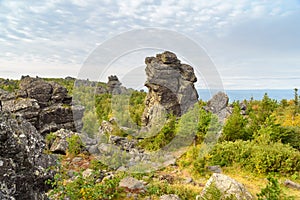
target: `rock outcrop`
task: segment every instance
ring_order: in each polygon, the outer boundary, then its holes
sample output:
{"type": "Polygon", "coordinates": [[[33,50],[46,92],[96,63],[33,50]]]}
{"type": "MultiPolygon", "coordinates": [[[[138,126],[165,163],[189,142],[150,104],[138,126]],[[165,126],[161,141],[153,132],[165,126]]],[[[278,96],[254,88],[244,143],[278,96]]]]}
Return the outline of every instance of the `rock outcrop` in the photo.
{"type": "Polygon", "coordinates": [[[40,200],[47,199],[45,192],[50,188],[45,183],[46,179],[53,178],[53,173],[47,170],[50,166],[55,165],[55,160],[53,156],[43,154],[43,150],[45,146],[43,138],[31,124],[25,120],[7,112],[0,112],[0,200],[17,199],[25,199],[40,200]]]}
{"type": "Polygon", "coordinates": [[[121,83],[118,78],[117,76],[113,75],[112,75],[108,77],[108,82],[107,84],[109,93],[114,94],[121,94],[122,90],[121,92],[121,83]]]}
{"type": "Polygon", "coordinates": [[[206,106],[203,108],[207,111],[213,112],[212,113],[217,115],[221,123],[224,123],[225,119],[232,113],[232,107],[229,107],[228,105],[229,99],[227,95],[223,92],[218,92],[207,102],[207,106],[206,106]]]}
{"type": "Polygon", "coordinates": [[[71,104],[72,98],[68,94],[67,89],[54,82],[47,82],[39,78],[32,78],[28,76],[24,76],[20,81],[19,87],[20,89],[14,93],[9,93],[1,92],[0,100],[2,100],[3,110],[11,112],[17,116],[25,119],[31,123],[42,134],[46,134],[50,132],[53,132],[62,128],[79,132],[82,127],[82,119],[84,108],[81,106],[71,104]]]}
{"type": "Polygon", "coordinates": [[[171,113],[177,116],[180,116],[188,111],[198,100],[198,95],[196,90],[194,84],[197,80],[192,67],[186,64],[182,64],[175,54],[167,51],[161,54],[157,54],[156,57],[148,57],[145,59],[147,80],[145,86],[149,89],[146,99],[146,106],[144,111],[142,120],[144,126],[149,126],[151,127],[156,118],[163,116],[163,113],[171,113]]]}
{"type": "MultiPolygon", "coordinates": [[[[233,196],[238,200],[250,200],[254,199],[252,196],[246,189],[242,184],[231,178],[225,175],[221,174],[214,173],[207,182],[203,190],[202,191],[201,196],[203,197],[207,196],[207,192],[209,187],[214,186],[222,193],[222,197],[224,198],[233,196]]],[[[210,197],[205,197],[208,198],[210,197]]]]}
{"type": "Polygon", "coordinates": [[[134,90],[129,88],[127,88],[121,85],[123,84],[121,83],[116,75],[112,75],[108,77],[108,82],[105,84],[97,84],[96,88],[95,89],[95,94],[108,94],[117,95],[124,94],[128,94],[134,90]]]}

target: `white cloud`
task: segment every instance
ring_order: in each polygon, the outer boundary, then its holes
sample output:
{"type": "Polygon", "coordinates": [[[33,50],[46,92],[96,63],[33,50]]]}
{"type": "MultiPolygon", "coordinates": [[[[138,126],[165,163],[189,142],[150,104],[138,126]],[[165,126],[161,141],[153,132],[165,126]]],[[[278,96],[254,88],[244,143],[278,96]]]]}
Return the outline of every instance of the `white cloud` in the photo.
{"type": "MultiPolygon", "coordinates": [[[[268,60],[269,66],[278,66],[271,58],[284,54],[279,62],[283,65],[288,62],[290,66],[299,66],[299,61],[290,61],[300,53],[298,46],[300,42],[298,38],[300,28],[295,27],[300,14],[298,11],[300,7],[297,0],[283,0],[265,1],[257,0],[226,1],[218,0],[206,1],[168,0],[164,1],[146,0],[136,1],[124,0],[106,1],[88,0],[68,0],[60,1],[56,0],[42,1],[23,1],[12,0],[0,2],[0,40],[1,44],[0,55],[0,64],[4,71],[10,67],[3,68],[3,63],[13,60],[20,62],[25,62],[22,58],[26,60],[26,65],[30,71],[29,60],[33,65],[45,63],[49,68],[49,63],[54,63],[58,66],[67,65],[80,65],[96,45],[116,35],[134,28],[151,27],[160,27],[177,31],[195,39],[199,43],[203,44],[213,57],[220,68],[230,65],[235,59],[247,62],[249,67],[252,63],[261,67],[264,59],[268,60]],[[258,58],[262,59],[259,64],[249,58],[258,58]],[[267,52],[264,57],[261,52],[267,52]]],[[[237,69],[241,66],[237,65],[232,68],[237,69]]]]}

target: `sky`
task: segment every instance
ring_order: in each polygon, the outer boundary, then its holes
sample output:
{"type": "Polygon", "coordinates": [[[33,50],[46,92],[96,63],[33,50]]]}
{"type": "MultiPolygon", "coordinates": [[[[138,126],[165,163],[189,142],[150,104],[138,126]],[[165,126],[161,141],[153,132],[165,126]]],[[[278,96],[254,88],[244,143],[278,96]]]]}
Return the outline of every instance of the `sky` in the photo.
{"type": "MultiPolygon", "coordinates": [[[[149,0],[130,1],[126,0],[51,0],[44,1],[21,0],[0,0],[0,77],[18,79],[23,75],[47,77],[63,77],[70,76],[77,77],[85,62],[94,51],[106,41],[131,30],[150,28],[170,30],[186,36],[202,47],[214,64],[225,89],[291,89],[300,87],[300,0],[294,0],[197,0],[167,0],[163,1],[149,0]]],[[[145,56],[153,56],[159,52],[144,49],[140,52],[135,52],[127,55],[128,59],[120,58],[114,64],[122,65],[116,69],[112,64],[110,70],[124,80],[123,85],[127,84],[126,77],[129,66],[133,67],[145,68],[144,61],[145,56]]],[[[135,78],[140,85],[144,82],[143,69],[134,77],[130,76],[128,84],[135,78]]],[[[205,87],[200,77],[197,84],[198,88],[205,87]]]]}

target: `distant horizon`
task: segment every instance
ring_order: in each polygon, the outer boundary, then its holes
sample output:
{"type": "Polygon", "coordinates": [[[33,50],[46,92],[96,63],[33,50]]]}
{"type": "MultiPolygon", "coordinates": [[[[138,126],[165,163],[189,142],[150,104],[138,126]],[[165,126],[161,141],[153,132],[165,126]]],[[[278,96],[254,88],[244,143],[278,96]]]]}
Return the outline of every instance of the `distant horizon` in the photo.
{"type": "MultiPolygon", "coordinates": [[[[236,89],[243,88],[289,88],[300,87],[300,26],[297,26],[300,13],[300,0],[282,0],[274,2],[269,2],[256,0],[234,1],[168,1],[92,1],[51,1],[44,3],[37,1],[23,1],[11,0],[9,1],[0,1],[0,21],[2,22],[0,40],[1,44],[0,55],[0,75],[7,77],[19,77],[23,74],[43,76],[62,76],[68,74],[76,76],[96,49],[108,41],[115,41],[113,48],[104,48],[108,54],[124,48],[124,40],[119,40],[120,36],[133,30],[143,30],[147,29],[166,30],[188,38],[195,42],[212,61],[216,69],[218,78],[222,79],[224,88],[236,89]]],[[[118,73],[122,78],[137,67],[141,67],[140,72],[144,70],[144,58],[166,50],[174,52],[182,62],[189,64],[195,69],[197,77],[206,76],[207,80],[213,83],[212,78],[202,73],[206,67],[213,69],[207,65],[208,60],[203,59],[203,63],[193,63],[193,57],[202,58],[199,51],[192,51],[193,45],[187,46],[186,42],[181,43],[174,38],[166,43],[177,45],[182,48],[166,48],[162,42],[154,45],[158,40],[165,41],[170,38],[160,34],[154,34],[150,37],[146,38],[144,34],[138,35],[132,34],[133,41],[147,41],[147,45],[140,45],[145,43],[139,43],[138,48],[134,48],[134,42],[130,44],[125,54],[118,54],[113,57],[110,64],[103,66],[107,73],[118,73]]],[[[139,83],[137,87],[141,86],[142,78],[141,74],[132,74],[133,80],[139,83]]],[[[197,82],[196,87],[205,88],[205,82],[197,82]]],[[[105,54],[101,54],[97,57],[109,58],[105,54]]]]}
{"type": "MultiPolygon", "coordinates": [[[[224,87],[223,90],[234,90],[239,91],[248,90],[294,90],[295,88],[295,87],[291,88],[228,88],[224,87]]],[[[25,74],[27,75],[22,75],[18,78],[4,77],[0,77],[2,79],[16,80],[20,80],[22,76],[38,77],[41,78],[59,78],[64,79],[68,77],[70,77],[76,79],[78,78],[76,77],[71,75],[63,76],[45,76],[31,75],[25,74]]],[[[198,90],[208,90],[217,91],[222,89],[212,89],[200,87],[195,87],[197,91],[198,90]]],[[[89,80],[92,81],[102,82],[106,83],[108,81],[98,80],[89,80]]],[[[126,87],[127,87],[124,83],[121,84],[126,87]]],[[[297,86],[296,88],[300,89],[300,84],[298,88],[297,86]]],[[[130,88],[132,87],[128,87],[129,89],[130,88]]],[[[85,80],[87,79],[82,79],[85,80]]]]}

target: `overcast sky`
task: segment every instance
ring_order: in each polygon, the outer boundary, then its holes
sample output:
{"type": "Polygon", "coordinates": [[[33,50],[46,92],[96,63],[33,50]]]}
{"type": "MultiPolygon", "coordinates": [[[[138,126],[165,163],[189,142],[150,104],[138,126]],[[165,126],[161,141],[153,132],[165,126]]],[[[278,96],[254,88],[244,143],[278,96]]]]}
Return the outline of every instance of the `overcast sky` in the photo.
{"type": "MultiPolygon", "coordinates": [[[[197,1],[179,0],[166,0],[162,1],[148,0],[129,1],[125,0],[60,0],[31,1],[27,0],[0,0],[0,77],[18,79],[23,75],[50,77],[62,77],[71,76],[76,77],[84,62],[97,46],[124,32],[135,29],[151,27],[167,29],[183,34],[196,42],[203,47],[214,63],[219,73],[225,89],[257,89],[268,88],[291,89],[300,86],[300,0],[290,0],[201,0],[197,1]]],[[[143,58],[138,57],[139,62],[132,64],[143,68],[143,58]]],[[[121,67],[113,73],[125,76],[121,67]]],[[[134,56],[144,56],[143,52],[134,56]]],[[[150,56],[156,53],[149,50],[150,56]]],[[[132,65],[128,60],[127,66],[132,65]]],[[[201,86],[201,79],[197,86],[201,86]]]]}

